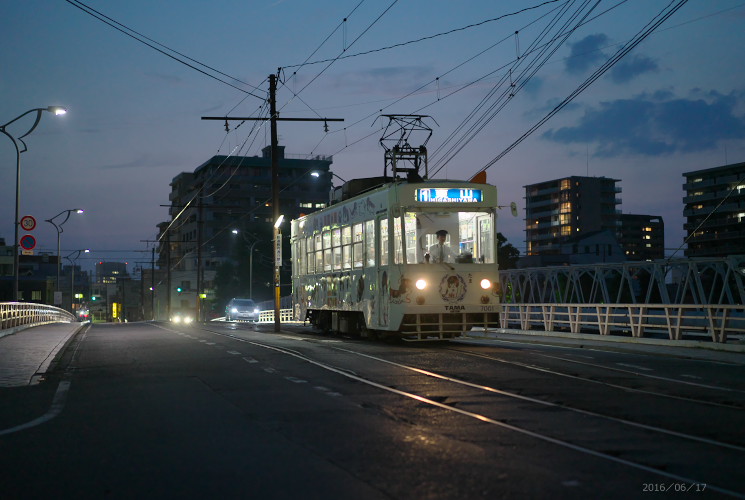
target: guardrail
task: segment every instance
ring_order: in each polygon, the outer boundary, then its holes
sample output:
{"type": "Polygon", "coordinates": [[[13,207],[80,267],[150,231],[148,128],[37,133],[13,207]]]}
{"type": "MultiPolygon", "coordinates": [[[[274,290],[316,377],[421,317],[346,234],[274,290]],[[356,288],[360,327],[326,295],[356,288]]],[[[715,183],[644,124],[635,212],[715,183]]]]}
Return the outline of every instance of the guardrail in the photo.
{"type": "Polygon", "coordinates": [[[33,303],[11,302],[2,302],[0,305],[0,331],[23,326],[28,327],[57,322],[64,323],[68,323],[76,321],[75,316],[67,311],[53,306],[33,303]]]}
{"type": "Polygon", "coordinates": [[[546,331],[567,330],[572,333],[587,333],[596,332],[602,335],[620,334],[640,338],[651,333],[666,333],[670,340],[683,340],[685,334],[710,336],[712,342],[726,343],[729,335],[745,335],[745,305],[682,305],[652,304],[567,304],[545,303],[542,304],[502,304],[503,310],[500,316],[500,326],[505,329],[516,327],[522,330],[531,330],[538,329],[546,331]]]}

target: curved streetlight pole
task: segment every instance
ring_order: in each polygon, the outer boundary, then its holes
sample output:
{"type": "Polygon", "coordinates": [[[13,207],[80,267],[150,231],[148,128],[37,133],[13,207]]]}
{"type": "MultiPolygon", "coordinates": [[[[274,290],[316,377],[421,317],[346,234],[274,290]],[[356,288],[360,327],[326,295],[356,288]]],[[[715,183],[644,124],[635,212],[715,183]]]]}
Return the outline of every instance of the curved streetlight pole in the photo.
{"type": "Polygon", "coordinates": [[[41,119],[42,112],[47,111],[58,115],[66,113],[66,109],[59,106],[50,106],[46,108],[34,108],[22,114],[10,121],[0,126],[0,131],[12,141],[16,150],[16,184],[14,230],[14,277],[13,300],[18,302],[19,288],[19,255],[18,248],[19,244],[20,208],[20,176],[21,168],[20,153],[27,151],[27,145],[22,139],[30,134],[38,125],[41,119]],[[35,121],[29,130],[22,135],[16,138],[6,131],[6,127],[27,115],[36,112],[35,121]],[[22,149],[18,146],[22,143],[22,149]]]}
{"type": "Polygon", "coordinates": [[[64,210],[50,219],[44,220],[54,226],[57,231],[57,267],[56,288],[56,292],[60,291],[59,287],[61,266],[61,257],[60,238],[63,231],[63,225],[69,218],[72,213],[76,213],[80,214],[85,211],[82,209],[67,209],[69,210],[64,210]],[[65,218],[58,224],[54,222],[54,219],[64,214],[65,214],[65,218]]]}
{"type": "Polygon", "coordinates": [[[68,255],[64,257],[71,262],[71,297],[70,312],[74,313],[73,309],[74,297],[74,281],[75,267],[77,260],[80,256],[81,253],[90,253],[90,249],[81,249],[72,252],[68,255]],[[71,258],[74,253],[76,255],[71,258]]]}

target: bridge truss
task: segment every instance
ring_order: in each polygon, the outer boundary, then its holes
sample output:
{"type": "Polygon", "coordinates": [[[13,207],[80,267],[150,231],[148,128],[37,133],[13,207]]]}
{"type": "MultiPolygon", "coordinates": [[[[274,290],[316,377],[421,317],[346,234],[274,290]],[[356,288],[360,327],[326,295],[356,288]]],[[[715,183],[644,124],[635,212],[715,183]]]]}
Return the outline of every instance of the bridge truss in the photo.
{"type": "Polygon", "coordinates": [[[722,258],[707,258],[517,269],[500,271],[500,278],[503,294],[503,310],[500,316],[500,326],[505,329],[558,331],[563,329],[573,334],[580,333],[618,334],[638,337],[661,334],[671,340],[700,339],[702,335],[719,343],[745,338],[745,255],[722,258]]]}

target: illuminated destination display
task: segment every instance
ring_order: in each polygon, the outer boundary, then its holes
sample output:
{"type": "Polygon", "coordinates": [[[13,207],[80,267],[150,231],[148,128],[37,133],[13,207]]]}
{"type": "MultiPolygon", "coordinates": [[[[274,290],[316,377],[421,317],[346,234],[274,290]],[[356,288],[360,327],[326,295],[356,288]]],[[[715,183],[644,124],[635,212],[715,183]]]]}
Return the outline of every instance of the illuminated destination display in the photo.
{"type": "Polygon", "coordinates": [[[426,189],[416,189],[416,200],[420,202],[449,203],[472,203],[481,202],[483,198],[482,190],[478,189],[446,188],[426,188],[426,189]]]}

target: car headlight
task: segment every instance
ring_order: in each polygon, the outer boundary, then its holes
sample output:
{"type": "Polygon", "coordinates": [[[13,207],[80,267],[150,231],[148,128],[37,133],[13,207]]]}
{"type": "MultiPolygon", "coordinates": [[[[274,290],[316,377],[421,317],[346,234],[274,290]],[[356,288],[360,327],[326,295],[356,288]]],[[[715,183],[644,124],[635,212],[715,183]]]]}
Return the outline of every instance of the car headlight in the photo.
{"type": "Polygon", "coordinates": [[[176,323],[180,323],[181,321],[181,317],[179,316],[174,316],[172,319],[173,322],[176,323]]]}
{"type": "Polygon", "coordinates": [[[236,313],[238,313],[238,309],[234,307],[234,308],[231,309],[231,312],[235,314],[236,313]]]}
{"type": "Polygon", "coordinates": [[[259,308],[255,308],[253,312],[255,313],[253,314],[259,314],[260,311],[259,308]]]}
{"type": "Polygon", "coordinates": [[[183,318],[183,322],[187,324],[191,323],[192,322],[192,318],[188,316],[186,316],[183,318]]]}
{"type": "Polygon", "coordinates": [[[490,280],[485,278],[481,280],[480,285],[482,289],[486,290],[490,288],[491,288],[492,284],[490,280]]]}
{"type": "Polygon", "coordinates": [[[424,279],[420,279],[416,281],[415,285],[417,289],[422,290],[426,288],[427,284],[425,280],[424,279]]]}

